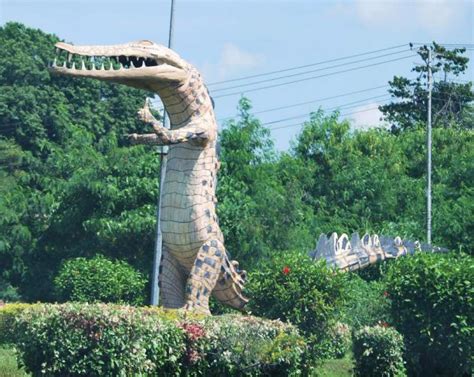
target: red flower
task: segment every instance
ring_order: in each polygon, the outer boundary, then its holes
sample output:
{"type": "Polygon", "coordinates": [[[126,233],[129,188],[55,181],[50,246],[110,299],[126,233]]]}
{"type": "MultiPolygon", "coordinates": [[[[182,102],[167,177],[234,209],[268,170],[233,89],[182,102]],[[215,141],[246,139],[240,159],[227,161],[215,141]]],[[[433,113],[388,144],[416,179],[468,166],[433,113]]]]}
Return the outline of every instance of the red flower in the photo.
{"type": "Polygon", "coordinates": [[[197,324],[187,323],[182,323],[180,327],[184,330],[185,330],[187,336],[190,341],[193,342],[198,340],[206,335],[203,327],[197,324]]]}
{"type": "Polygon", "coordinates": [[[387,322],[383,321],[380,321],[379,324],[381,326],[385,328],[391,327],[390,326],[387,322]]]}
{"type": "Polygon", "coordinates": [[[287,266],[285,266],[282,271],[282,272],[284,275],[288,275],[291,271],[291,269],[287,266]]]}
{"type": "Polygon", "coordinates": [[[389,297],[389,293],[386,291],[385,290],[383,294],[384,296],[385,297],[389,297]]]}

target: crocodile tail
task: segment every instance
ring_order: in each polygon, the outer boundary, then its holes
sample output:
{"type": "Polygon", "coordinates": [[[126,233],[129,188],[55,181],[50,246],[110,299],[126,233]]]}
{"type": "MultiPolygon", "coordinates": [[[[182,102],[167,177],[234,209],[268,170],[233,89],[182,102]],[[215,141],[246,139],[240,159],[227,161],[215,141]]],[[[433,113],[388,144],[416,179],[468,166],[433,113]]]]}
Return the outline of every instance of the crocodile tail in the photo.
{"type": "Polygon", "coordinates": [[[351,239],[344,233],[339,238],[337,233],[333,233],[329,238],[324,233],[320,236],[315,249],[309,253],[310,257],[314,260],[318,260],[322,259],[326,260],[327,265],[345,271],[352,271],[359,270],[383,260],[397,258],[401,256],[414,254],[417,252],[446,252],[447,249],[442,248],[419,243],[418,241],[403,240],[399,237],[391,237],[365,234],[361,239],[358,233],[352,234],[351,239]]]}
{"type": "Polygon", "coordinates": [[[215,298],[222,303],[236,309],[243,310],[244,306],[248,303],[248,299],[242,294],[247,274],[245,270],[239,270],[237,261],[230,261],[226,253],[221,269],[219,277],[215,287],[212,293],[215,298]]]}

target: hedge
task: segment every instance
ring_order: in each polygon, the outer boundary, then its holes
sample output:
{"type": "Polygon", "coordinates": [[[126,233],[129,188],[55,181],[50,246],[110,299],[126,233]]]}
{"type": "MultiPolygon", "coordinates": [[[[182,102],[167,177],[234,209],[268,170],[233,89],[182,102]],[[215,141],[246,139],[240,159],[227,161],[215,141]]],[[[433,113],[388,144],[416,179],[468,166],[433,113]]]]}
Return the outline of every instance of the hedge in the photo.
{"type": "Polygon", "coordinates": [[[408,258],[401,258],[390,265],[386,279],[386,287],[391,306],[393,324],[405,339],[406,349],[405,358],[410,375],[425,376],[456,376],[471,375],[474,365],[474,258],[470,255],[449,253],[444,255],[436,254],[421,254],[408,258]]]}
{"type": "MultiPolygon", "coordinates": [[[[304,340],[293,326],[281,322],[240,315],[227,315],[212,317],[196,317],[180,311],[165,311],[155,308],[139,308],[107,304],[90,304],[71,303],[67,304],[38,304],[22,310],[14,322],[14,343],[21,364],[34,375],[65,376],[144,376],[195,375],[218,376],[296,375],[300,373],[301,358],[306,348],[304,340]]],[[[10,312],[9,304],[0,309],[0,319],[10,312]]]]}
{"type": "Polygon", "coordinates": [[[404,348],[403,338],[395,329],[388,327],[383,325],[379,325],[372,327],[364,327],[354,333],[353,338],[353,353],[355,361],[354,371],[356,376],[363,377],[399,377],[406,376],[406,372],[403,359],[403,346],[404,348]]]}

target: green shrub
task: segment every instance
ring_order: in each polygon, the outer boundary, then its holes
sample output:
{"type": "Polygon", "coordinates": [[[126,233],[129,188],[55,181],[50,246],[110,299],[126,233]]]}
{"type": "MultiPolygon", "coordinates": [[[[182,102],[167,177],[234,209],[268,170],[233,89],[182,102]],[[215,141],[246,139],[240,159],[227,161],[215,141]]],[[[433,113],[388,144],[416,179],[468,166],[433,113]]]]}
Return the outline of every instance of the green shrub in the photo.
{"type": "Polygon", "coordinates": [[[344,357],[350,349],[352,344],[351,333],[350,327],[346,324],[338,322],[330,329],[328,342],[326,344],[327,349],[328,357],[331,358],[339,359],[344,357]]]}
{"type": "Polygon", "coordinates": [[[203,370],[204,375],[227,376],[258,375],[262,374],[276,376],[297,375],[307,345],[294,327],[279,321],[271,321],[259,318],[239,315],[223,315],[225,316],[209,317],[204,321],[209,337],[209,348],[206,360],[211,372],[203,370]]]}
{"type": "Polygon", "coordinates": [[[389,294],[394,325],[404,337],[406,346],[406,354],[405,358],[410,374],[424,376],[455,376],[470,375],[473,367],[474,339],[474,260],[472,256],[451,254],[444,255],[436,254],[421,254],[395,261],[390,267],[387,276],[387,289],[389,294]]]}
{"type": "Polygon", "coordinates": [[[365,377],[379,377],[406,376],[406,373],[403,360],[403,337],[394,329],[380,325],[372,327],[364,327],[354,333],[353,340],[353,353],[355,361],[354,371],[356,376],[365,377]]]}
{"type": "Polygon", "coordinates": [[[66,261],[62,266],[57,276],[54,280],[55,291],[57,299],[61,302],[69,301],[88,302],[100,302],[123,303],[134,305],[140,305],[144,303],[145,297],[144,288],[148,280],[124,261],[111,261],[100,255],[97,256],[91,259],[81,258],[77,258],[66,261]]]}
{"type": "Polygon", "coordinates": [[[19,318],[16,330],[16,345],[26,370],[36,374],[43,374],[55,376],[70,375],[105,376],[121,376],[158,371],[165,373],[175,370],[184,352],[183,332],[171,322],[159,318],[147,312],[137,310],[132,307],[121,307],[112,305],[98,304],[93,305],[75,303],[59,305],[39,305],[31,310],[25,310],[19,318]]]}
{"type": "Polygon", "coordinates": [[[218,317],[194,316],[181,311],[166,311],[155,308],[138,308],[108,304],[89,304],[74,303],[58,305],[43,304],[24,311],[15,321],[15,345],[23,366],[34,375],[45,374],[51,376],[127,376],[144,375],[155,376],[182,375],[193,376],[197,375],[218,376],[294,375],[299,373],[300,361],[307,346],[295,327],[278,321],[271,321],[246,316],[226,315],[218,317]]]}
{"type": "Polygon", "coordinates": [[[331,327],[335,324],[338,310],[343,302],[347,275],[327,268],[324,261],[313,262],[308,256],[293,252],[278,255],[274,259],[263,264],[257,269],[251,273],[247,284],[248,294],[250,298],[249,307],[253,314],[272,319],[279,319],[290,322],[298,327],[310,345],[310,358],[314,360],[324,357],[331,327]]]}
{"type": "Polygon", "coordinates": [[[356,274],[348,273],[347,295],[347,299],[342,308],[340,314],[340,318],[343,322],[348,324],[352,329],[356,330],[366,326],[373,326],[381,320],[392,324],[390,313],[390,301],[388,297],[388,293],[385,287],[385,282],[381,281],[367,281],[363,279],[356,274]]]}

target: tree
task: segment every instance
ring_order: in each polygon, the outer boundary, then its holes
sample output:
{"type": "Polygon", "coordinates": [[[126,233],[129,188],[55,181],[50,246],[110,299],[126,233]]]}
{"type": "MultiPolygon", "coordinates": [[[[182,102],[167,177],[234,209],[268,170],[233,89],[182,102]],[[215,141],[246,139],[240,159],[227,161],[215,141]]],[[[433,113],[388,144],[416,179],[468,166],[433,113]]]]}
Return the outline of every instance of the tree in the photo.
{"type": "Polygon", "coordinates": [[[158,158],[154,149],[144,147],[124,148],[124,135],[131,132],[145,132],[145,125],[137,119],[136,114],[148,93],[123,86],[85,79],[74,80],[50,75],[46,68],[54,53],[54,44],[60,38],[16,23],[8,23],[0,28],[0,149],[0,174],[2,181],[2,194],[0,198],[0,280],[19,288],[25,298],[46,300],[51,298],[51,281],[62,259],[72,257],[90,257],[100,250],[109,257],[127,261],[147,274],[151,271],[157,188],[158,158]]]}
{"type": "MultiPolygon", "coordinates": [[[[425,131],[420,128],[407,129],[403,132],[394,134],[384,129],[351,132],[348,121],[338,121],[338,113],[326,115],[320,111],[312,114],[310,120],[305,123],[292,148],[293,157],[302,161],[296,165],[305,166],[304,175],[298,175],[295,169],[292,177],[302,185],[304,202],[310,206],[314,214],[312,230],[315,239],[321,232],[328,233],[371,232],[394,236],[398,235],[413,240],[424,240],[426,211],[425,184],[425,131]]],[[[449,128],[438,128],[433,131],[434,170],[433,175],[433,244],[455,249],[461,248],[469,252],[474,249],[473,229],[474,225],[474,193],[472,189],[474,182],[472,163],[474,159],[474,135],[472,131],[449,128]]]]}
{"type": "Polygon", "coordinates": [[[222,164],[217,188],[220,201],[218,207],[220,222],[226,241],[226,247],[245,268],[252,268],[258,260],[266,258],[276,252],[304,246],[309,247],[311,240],[306,228],[306,210],[303,205],[299,184],[294,178],[295,161],[287,155],[279,155],[275,152],[268,128],[264,128],[259,121],[250,114],[251,105],[248,99],[242,98],[239,103],[239,118],[227,123],[220,136],[221,153],[220,157],[222,164]]]}
{"type": "Polygon", "coordinates": [[[385,120],[391,124],[393,133],[426,123],[427,111],[428,92],[425,84],[427,80],[428,64],[431,65],[434,80],[432,92],[432,103],[433,127],[474,129],[473,119],[474,109],[472,102],[474,101],[474,93],[472,89],[472,82],[461,83],[455,79],[467,70],[469,59],[463,55],[467,49],[457,48],[450,50],[434,42],[429,46],[423,45],[416,51],[424,63],[416,66],[411,70],[419,75],[414,79],[410,79],[400,76],[396,76],[389,83],[390,87],[389,92],[396,101],[379,107],[385,120]],[[431,49],[432,61],[428,62],[431,49]]]}

